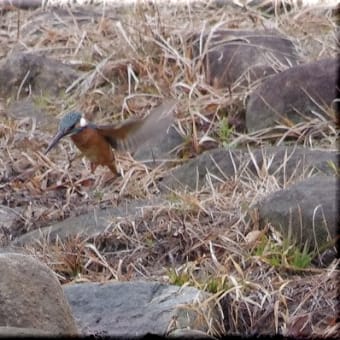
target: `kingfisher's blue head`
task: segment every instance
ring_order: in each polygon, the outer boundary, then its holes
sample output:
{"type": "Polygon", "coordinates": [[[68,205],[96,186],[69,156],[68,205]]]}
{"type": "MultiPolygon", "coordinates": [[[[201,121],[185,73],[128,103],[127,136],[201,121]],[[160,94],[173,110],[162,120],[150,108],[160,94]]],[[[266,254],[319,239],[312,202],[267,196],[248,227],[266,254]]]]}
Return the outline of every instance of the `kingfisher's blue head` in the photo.
{"type": "Polygon", "coordinates": [[[45,152],[46,155],[54,146],[56,146],[60,139],[68,135],[71,135],[75,133],[79,132],[82,127],[86,126],[87,122],[86,122],[85,118],[83,118],[82,114],[78,112],[69,112],[62,117],[59,123],[58,131],[57,133],[47,148],[45,152]]]}
{"type": "Polygon", "coordinates": [[[82,116],[82,114],[78,112],[69,112],[62,117],[59,123],[59,131],[67,131],[71,130],[79,123],[82,116]]]}

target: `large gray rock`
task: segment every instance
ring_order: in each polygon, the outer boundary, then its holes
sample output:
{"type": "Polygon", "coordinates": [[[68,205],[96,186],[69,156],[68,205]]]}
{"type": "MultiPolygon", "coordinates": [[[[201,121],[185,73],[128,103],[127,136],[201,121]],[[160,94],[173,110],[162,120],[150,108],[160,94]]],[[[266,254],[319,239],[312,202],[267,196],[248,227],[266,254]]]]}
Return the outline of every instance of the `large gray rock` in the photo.
{"type": "Polygon", "coordinates": [[[203,57],[203,68],[206,80],[211,85],[218,88],[225,87],[231,87],[236,84],[244,86],[247,86],[257,80],[283,70],[298,63],[298,56],[293,42],[288,38],[273,30],[258,31],[254,30],[217,30],[214,32],[209,32],[205,34],[197,33],[190,38],[189,42],[193,59],[200,63],[203,57]]]}
{"type": "Polygon", "coordinates": [[[52,335],[73,335],[77,334],[77,328],[61,286],[54,273],[45,265],[28,255],[11,253],[0,253],[0,271],[1,275],[0,284],[0,327],[32,328],[52,335]]]}
{"type": "Polygon", "coordinates": [[[327,115],[322,108],[326,109],[332,106],[333,101],[336,99],[336,86],[339,63],[337,58],[330,58],[311,63],[296,66],[278,74],[274,75],[266,80],[250,94],[247,104],[246,115],[246,126],[249,131],[256,131],[260,129],[271,127],[281,123],[285,123],[287,120],[295,124],[318,116],[313,113],[314,111],[328,119],[327,115]]]}
{"type": "MultiPolygon", "coordinates": [[[[287,146],[280,147],[265,147],[261,149],[252,149],[253,160],[248,150],[238,150],[216,149],[205,152],[196,158],[177,168],[170,172],[161,183],[164,191],[168,188],[175,189],[184,189],[187,187],[191,190],[199,189],[206,184],[206,177],[209,173],[218,177],[224,180],[227,178],[243,172],[245,179],[247,172],[257,177],[256,165],[260,169],[265,164],[270,164],[268,167],[268,173],[274,175],[281,181],[288,179],[294,174],[294,176],[299,176],[310,171],[316,173],[335,174],[330,162],[337,164],[337,152],[326,150],[311,150],[303,147],[287,146]]],[[[215,182],[213,176],[211,181],[215,182]]]]}
{"type": "Polygon", "coordinates": [[[194,159],[191,160],[169,172],[162,180],[161,185],[162,190],[168,189],[180,189],[185,190],[187,187],[191,190],[199,189],[206,184],[206,175],[210,173],[223,179],[226,177],[234,176],[242,161],[244,152],[239,150],[214,149],[205,152],[194,159]]]}
{"type": "Polygon", "coordinates": [[[337,228],[340,224],[337,199],[340,192],[336,177],[326,176],[315,176],[302,181],[287,188],[273,193],[257,204],[256,207],[259,213],[260,226],[268,222],[282,232],[285,237],[291,235],[293,240],[300,246],[304,246],[307,241],[309,245],[309,249],[315,249],[322,250],[328,244],[332,246],[338,232],[337,228]]]}
{"type": "MultiPolygon", "coordinates": [[[[124,338],[144,336],[148,333],[160,335],[165,335],[176,329],[189,328],[206,332],[209,327],[196,311],[190,310],[184,305],[193,304],[206,299],[209,295],[192,287],[181,287],[151,282],[144,282],[114,282],[101,284],[97,283],[87,283],[63,286],[65,294],[68,299],[82,333],[87,335],[92,334],[116,336],[124,338]]],[[[220,322],[217,312],[213,304],[208,304],[204,310],[205,315],[210,315],[213,324],[220,322]]]]}
{"type": "Polygon", "coordinates": [[[72,67],[54,59],[44,56],[31,53],[23,53],[13,53],[0,63],[0,96],[13,96],[17,97],[19,88],[21,97],[26,97],[29,90],[34,94],[42,95],[43,94],[58,95],[70,85],[78,78],[77,72],[72,67]]]}

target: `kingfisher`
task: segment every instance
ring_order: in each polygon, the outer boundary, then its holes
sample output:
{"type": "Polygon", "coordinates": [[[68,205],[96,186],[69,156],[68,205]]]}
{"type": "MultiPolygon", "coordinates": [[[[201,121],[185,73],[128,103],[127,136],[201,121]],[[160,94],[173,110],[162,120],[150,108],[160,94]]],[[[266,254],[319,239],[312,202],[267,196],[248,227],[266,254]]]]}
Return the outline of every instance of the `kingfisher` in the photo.
{"type": "Polygon", "coordinates": [[[90,160],[91,171],[93,174],[98,165],[107,166],[111,171],[115,177],[120,175],[116,167],[115,161],[115,157],[113,149],[119,151],[128,151],[133,152],[141,145],[159,135],[166,132],[173,120],[173,112],[176,106],[177,101],[173,99],[167,99],[159,106],[153,109],[148,116],[142,119],[132,118],[119,123],[108,125],[96,125],[92,122],[88,122],[81,112],[70,112],[63,116],[59,123],[58,131],[46,149],[45,154],[55,147],[62,138],[69,135],[71,139],[84,156],[90,160]]]}

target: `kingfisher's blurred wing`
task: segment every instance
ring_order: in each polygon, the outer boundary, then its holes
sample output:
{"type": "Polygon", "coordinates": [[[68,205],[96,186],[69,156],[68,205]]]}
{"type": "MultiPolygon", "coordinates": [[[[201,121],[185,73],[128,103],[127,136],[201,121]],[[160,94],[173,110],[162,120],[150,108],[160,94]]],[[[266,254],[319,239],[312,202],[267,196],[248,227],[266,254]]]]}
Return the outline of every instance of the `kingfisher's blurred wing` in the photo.
{"type": "Polygon", "coordinates": [[[160,135],[161,133],[165,133],[167,129],[172,123],[174,116],[174,112],[177,102],[175,99],[168,99],[160,105],[152,110],[148,116],[143,119],[130,119],[115,125],[97,126],[96,129],[110,144],[115,149],[121,151],[134,151],[144,143],[153,139],[160,135]]]}

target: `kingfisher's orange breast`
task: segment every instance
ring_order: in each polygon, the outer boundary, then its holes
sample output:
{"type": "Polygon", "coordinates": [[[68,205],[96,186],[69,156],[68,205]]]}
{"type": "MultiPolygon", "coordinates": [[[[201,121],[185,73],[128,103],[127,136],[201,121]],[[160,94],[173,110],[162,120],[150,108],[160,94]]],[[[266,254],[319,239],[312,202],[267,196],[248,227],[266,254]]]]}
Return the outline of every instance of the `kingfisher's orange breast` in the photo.
{"type": "Polygon", "coordinates": [[[114,156],[112,148],[110,144],[106,141],[104,137],[99,134],[95,129],[90,127],[86,127],[80,132],[71,136],[71,138],[80,151],[92,162],[101,165],[111,164],[114,160],[114,156]]]}

